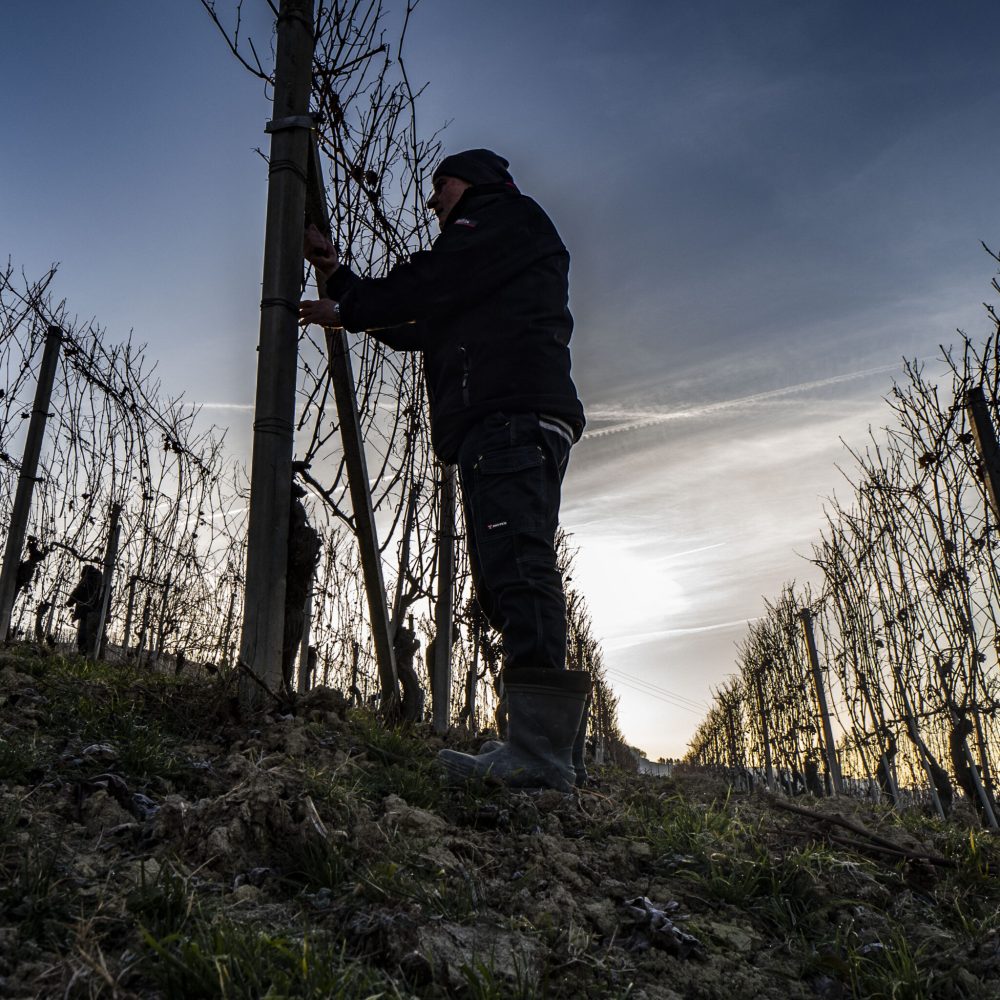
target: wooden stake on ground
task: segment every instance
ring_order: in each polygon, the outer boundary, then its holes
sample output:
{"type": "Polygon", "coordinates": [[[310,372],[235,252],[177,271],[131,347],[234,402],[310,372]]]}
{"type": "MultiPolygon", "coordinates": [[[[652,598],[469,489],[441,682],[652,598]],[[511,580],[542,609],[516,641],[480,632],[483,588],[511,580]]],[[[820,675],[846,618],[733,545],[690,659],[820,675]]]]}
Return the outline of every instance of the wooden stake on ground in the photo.
{"type": "Polygon", "coordinates": [[[945,867],[956,867],[956,862],[934,853],[913,850],[881,836],[869,830],[861,824],[837,813],[827,814],[805,808],[788,802],[776,796],[767,795],[766,800],[776,808],[808,818],[822,824],[841,827],[866,839],[868,844],[851,844],[857,848],[880,849],[908,860],[928,863],[945,867]]]}
{"type": "Polygon", "coordinates": [[[434,672],[432,716],[435,733],[444,734],[449,726],[452,672],[451,667],[455,562],[455,508],[456,490],[454,466],[440,465],[439,492],[438,579],[438,592],[435,614],[436,637],[434,663],[428,666],[434,672]]]}
{"type": "Polygon", "coordinates": [[[17,572],[22,553],[48,413],[63,331],[57,326],[53,325],[48,328],[24,450],[6,542],[2,570],[0,574],[0,641],[7,640],[15,597],[17,572]]]}
{"type": "Polygon", "coordinates": [[[245,597],[241,651],[240,703],[246,710],[258,707],[265,701],[264,690],[275,692],[281,688],[285,585],[297,366],[298,312],[302,281],[302,253],[311,121],[308,116],[312,77],[314,0],[282,0],[277,22],[273,117],[266,130],[271,134],[258,367],[250,495],[245,597]]]}

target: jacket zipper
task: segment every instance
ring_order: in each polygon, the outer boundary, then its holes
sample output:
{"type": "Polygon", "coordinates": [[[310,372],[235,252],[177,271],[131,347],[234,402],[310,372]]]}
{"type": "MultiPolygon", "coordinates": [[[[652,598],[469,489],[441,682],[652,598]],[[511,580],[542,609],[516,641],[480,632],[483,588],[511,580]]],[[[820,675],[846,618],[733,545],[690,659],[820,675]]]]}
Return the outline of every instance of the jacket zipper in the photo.
{"type": "Polygon", "coordinates": [[[465,344],[459,344],[458,348],[461,353],[462,359],[462,378],[461,387],[463,404],[467,407],[471,405],[469,388],[470,364],[467,350],[465,344]]]}

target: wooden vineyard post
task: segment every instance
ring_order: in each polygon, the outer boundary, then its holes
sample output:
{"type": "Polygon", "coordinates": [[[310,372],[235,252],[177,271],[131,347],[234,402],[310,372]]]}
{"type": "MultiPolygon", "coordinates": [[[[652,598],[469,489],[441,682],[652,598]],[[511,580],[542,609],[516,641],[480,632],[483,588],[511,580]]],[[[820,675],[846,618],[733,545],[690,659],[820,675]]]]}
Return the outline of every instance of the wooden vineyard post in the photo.
{"type": "MultiPolygon", "coordinates": [[[[120,518],[122,510],[121,504],[117,503],[112,505],[108,528],[102,571],[101,597],[96,634],[93,646],[88,652],[92,659],[98,660],[104,651],[105,641],[105,632],[110,606],[113,578],[120,537],[120,518]]],[[[127,635],[125,641],[127,647],[127,635]]]]}
{"type": "MultiPolygon", "coordinates": [[[[344,329],[327,328],[325,332],[330,364],[330,374],[341,432],[349,488],[354,516],[354,525],[360,552],[370,622],[380,683],[382,710],[389,717],[395,717],[399,708],[399,685],[392,639],[394,632],[390,621],[364,447],[347,335],[344,329]]],[[[330,235],[330,226],[322,180],[322,170],[315,133],[309,133],[309,152],[306,215],[322,232],[330,235]]],[[[322,297],[326,290],[319,288],[322,297]]]]}
{"type": "Polygon", "coordinates": [[[480,656],[481,640],[481,627],[478,620],[474,620],[472,627],[473,633],[473,653],[466,679],[466,707],[468,711],[468,723],[470,732],[476,732],[475,721],[477,698],[478,674],[480,656]]]}
{"type": "Polygon", "coordinates": [[[313,682],[309,672],[309,648],[311,640],[311,623],[313,611],[314,587],[314,579],[310,579],[309,585],[305,601],[303,628],[298,661],[297,693],[304,694],[309,690],[313,682]]]}
{"type": "Polygon", "coordinates": [[[965,756],[969,762],[970,774],[978,797],[982,806],[986,825],[992,830],[997,831],[1000,827],[994,810],[992,801],[983,780],[985,773],[985,767],[982,775],[971,750],[966,742],[965,747],[965,756]]]}
{"type": "Polygon", "coordinates": [[[451,668],[455,563],[455,507],[456,491],[454,466],[441,464],[439,486],[438,585],[438,593],[435,611],[436,638],[434,663],[428,665],[434,673],[432,688],[432,717],[435,733],[442,734],[448,730],[452,673],[451,668]]]}
{"type": "Polygon", "coordinates": [[[968,390],[966,397],[966,409],[976,447],[983,463],[985,475],[984,480],[994,516],[1000,521],[1000,449],[982,386],[975,386],[968,390]]]}
{"type": "Polygon", "coordinates": [[[726,735],[730,768],[735,772],[739,767],[737,756],[737,752],[736,729],[732,702],[728,699],[724,700],[726,719],[726,735]]]}
{"type": "MultiPolygon", "coordinates": [[[[970,778],[981,807],[985,826],[994,831],[1000,829],[991,799],[986,788],[974,755],[965,737],[961,736],[961,748],[962,754],[965,758],[970,778]]],[[[957,708],[952,704],[949,708],[952,726],[958,723],[960,717],[957,708]]]]}
{"type": "Polygon", "coordinates": [[[134,617],[136,587],[138,580],[137,574],[132,574],[129,580],[127,596],[126,611],[123,642],[123,652],[126,659],[129,657],[129,651],[130,639],[134,617]]]}
{"type": "Polygon", "coordinates": [[[58,326],[50,325],[47,332],[39,374],[6,541],[2,569],[0,573],[0,641],[5,641],[9,631],[15,596],[17,573],[22,553],[48,413],[62,338],[62,331],[58,326]]]}
{"type": "Polygon", "coordinates": [[[172,576],[168,574],[164,582],[161,596],[156,638],[153,654],[153,662],[158,662],[163,653],[166,637],[168,633],[167,624],[167,611],[172,583],[172,576]]]}
{"type": "Polygon", "coordinates": [[[604,694],[603,683],[594,683],[593,696],[596,713],[596,725],[594,725],[594,757],[596,765],[603,765],[605,761],[605,742],[604,737],[605,733],[604,722],[604,694]]]}
{"type": "Polygon", "coordinates": [[[285,582],[292,468],[298,332],[298,311],[302,279],[302,251],[311,119],[308,114],[312,79],[314,0],[282,0],[278,16],[273,111],[274,117],[266,127],[271,136],[262,290],[258,370],[255,406],[246,567],[246,583],[241,650],[240,703],[247,710],[261,706],[266,691],[277,692],[281,686],[285,582]]]}
{"type": "Polygon", "coordinates": [[[882,792],[889,800],[890,804],[893,808],[898,808],[900,804],[900,798],[893,760],[887,752],[883,751],[880,755],[878,766],[884,779],[886,787],[882,792]]]}
{"type": "MultiPolygon", "coordinates": [[[[594,755],[596,764],[596,745],[597,719],[595,712],[596,684],[592,684],[592,688],[586,699],[582,724],[585,728],[585,754],[586,752],[586,734],[589,734],[593,742],[595,752],[594,755]]],[[[580,670],[585,670],[590,674],[593,682],[591,664],[585,659],[585,645],[582,636],[578,633],[575,640],[576,660],[573,669],[580,670]]]]}
{"type": "Polygon", "coordinates": [[[408,501],[400,545],[399,571],[397,575],[389,629],[391,639],[395,642],[397,634],[401,626],[406,609],[403,596],[409,562],[410,544],[416,513],[416,506],[419,494],[419,486],[415,485],[411,491],[408,501]]]}
{"type": "MultiPolygon", "coordinates": [[[[974,440],[984,468],[984,479],[993,515],[1000,522],[1000,449],[982,385],[967,390],[966,407],[974,440]]],[[[988,743],[983,732],[980,716],[977,710],[974,717],[986,795],[990,802],[991,809],[995,809],[995,801],[992,793],[995,786],[988,756],[988,743]]]]}
{"type": "Polygon", "coordinates": [[[754,684],[759,714],[760,714],[763,746],[766,782],[770,791],[775,792],[776,788],[775,777],[770,748],[770,732],[768,716],[763,695],[760,673],[758,672],[754,678],[754,684]]]}
{"type": "Polygon", "coordinates": [[[395,715],[399,702],[398,680],[390,631],[390,622],[373,508],[368,483],[367,463],[357,406],[349,346],[345,330],[327,330],[331,375],[341,431],[355,526],[360,552],[370,621],[380,682],[382,709],[388,715],[395,715]]]}
{"type": "Polygon", "coordinates": [[[817,651],[813,629],[813,620],[811,611],[807,608],[800,611],[799,616],[803,626],[809,659],[814,681],[817,700],[819,706],[827,767],[834,793],[838,795],[843,794],[842,780],[833,737],[826,697],[824,682],[817,651]]]}
{"type": "Polygon", "coordinates": [[[360,647],[357,640],[352,640],[352,661],[350,691],[352,704],[361,704],[365,701],[358,685],[360,647]]]}
{"type": "Polygon", "coordinates": [[[138,666],[144,666],[151,660],[147,654],[147,639],[150,635],[150,627],[152,608],[152,594],[147,592],[140,621],[140,629],[137,641],[136,660],[138,666]]]}
{"type": "Polygon", "coordinates": [[[231,666],[230,651],[233,620],[238,589],[234,580],[222,634],[222,644],[220,660],[220,665],[223,670],[227,670],[231,666]]]}
{"type": "Polygon", "coordinates": [[[54,598],[50,603],[50,607],[47,616],[44,633],[46,637],[53,635],[54,624],[57,602],[55,595],[59,593],[61,578],[57,577],[57,582],[53,592],[54,598]]]}

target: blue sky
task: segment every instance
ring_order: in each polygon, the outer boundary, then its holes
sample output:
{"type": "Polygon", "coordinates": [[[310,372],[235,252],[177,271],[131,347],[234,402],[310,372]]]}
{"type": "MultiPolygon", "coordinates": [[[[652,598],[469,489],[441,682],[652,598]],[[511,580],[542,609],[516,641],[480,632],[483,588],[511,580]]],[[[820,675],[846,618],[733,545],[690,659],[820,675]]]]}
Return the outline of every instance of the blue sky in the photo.
{"type": "MultiPolygon", "coordinates": [[[[999,36],[1000,10],[993,2],[684,2],[486,2],[423,0],[412,19],[407,66],[412,79],[430,81],[418,113],[427,132],[444,124],[446,149],[486,145],[508,156],[516,180],[551,212],[572,254],[575,368],[593,431],[574,451],[563,518],[580,550],[576,581],[589,598],[629,737],[653,755],[680,755],[698,715],[662,699],[666,690],[700,703],[731,668],[742,625],[786,579],[809,577],[805,555],[821,524],[821,498],[839,487],[840,436],[855,441],[888,417],[881,402],[901,356],[932,357],[957,329],[986,332],[980,309],[995,270],[978,241],[999,245],[1000,81],[990,40],[999,36]]],[[[79,314],[149,342],[167,389],[195,400],[240,406],[253,398],[266,175],[257,154],[269,108],[261,86],[236,64],[195,0],[103,0],[91,4],[56,0],[6,10],[0,57],[5,142],[0,164],[0,250],[33,275],[59,260],[58,294],[79,314]]],[[[221,408],[205,411],[227,425],[236,451],[249,442],[249,413],[221,408]]],[[[251,11],[249,27],[259,41],[268,38],[264,17],[251,11]]]]}

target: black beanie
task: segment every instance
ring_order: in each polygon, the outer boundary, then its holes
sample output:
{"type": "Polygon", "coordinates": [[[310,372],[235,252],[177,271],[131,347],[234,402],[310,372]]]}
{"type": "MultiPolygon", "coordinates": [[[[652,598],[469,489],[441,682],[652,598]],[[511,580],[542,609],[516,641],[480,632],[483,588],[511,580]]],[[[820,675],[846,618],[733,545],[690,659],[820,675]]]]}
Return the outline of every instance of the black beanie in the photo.
{"type": "Polygon", "coordinates": [[[508,170],[509,162],[498,154],[486,149],[471,149],[447,156],[443,159],[434,172],[433,178],[440,176],[450,176],[464,180],[473,185],[496,183],[514,183],[508,170]]]}

